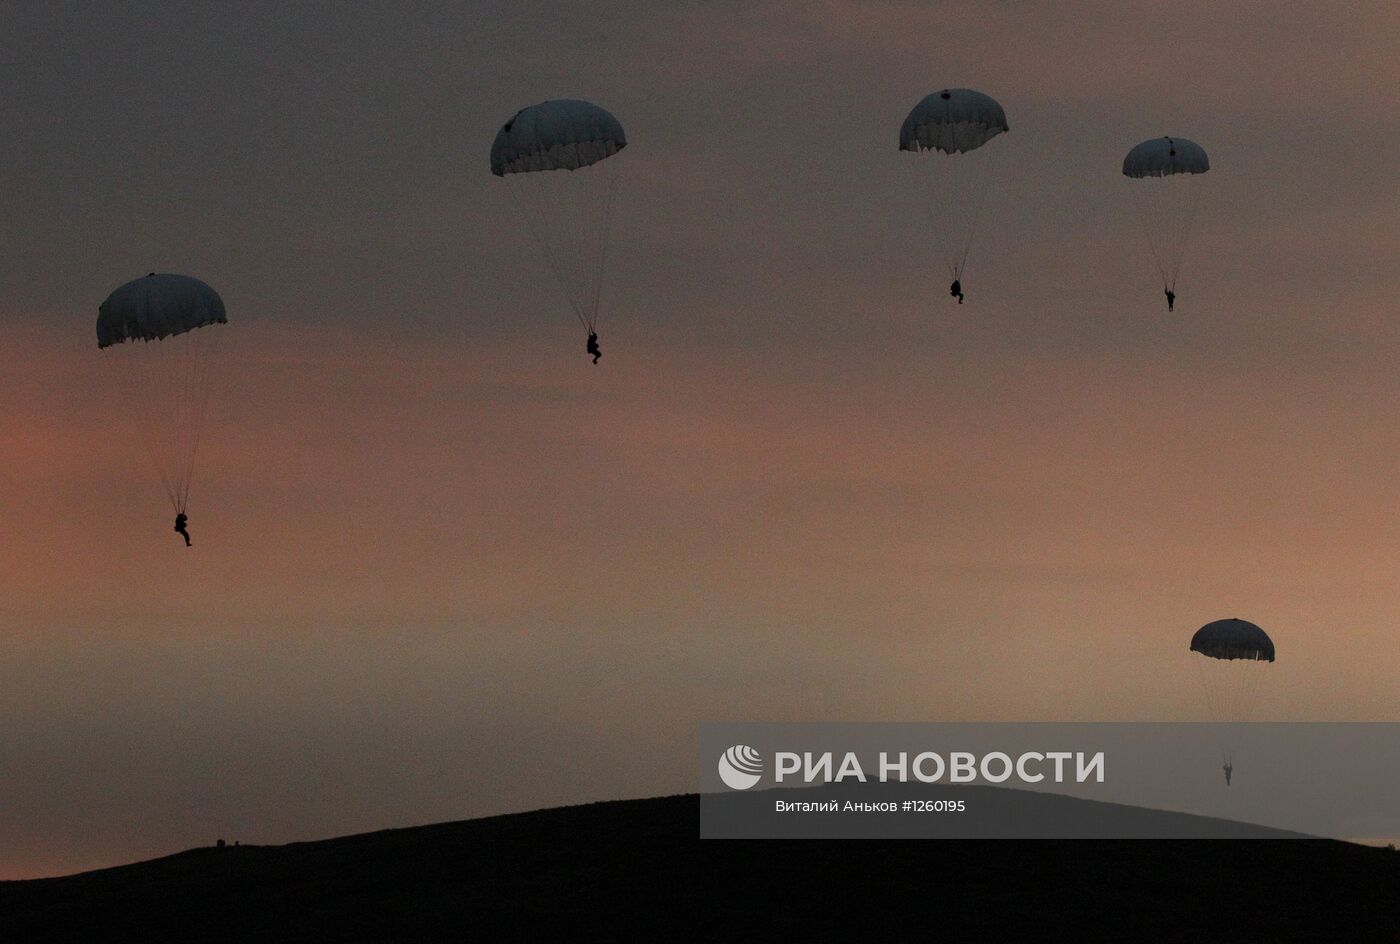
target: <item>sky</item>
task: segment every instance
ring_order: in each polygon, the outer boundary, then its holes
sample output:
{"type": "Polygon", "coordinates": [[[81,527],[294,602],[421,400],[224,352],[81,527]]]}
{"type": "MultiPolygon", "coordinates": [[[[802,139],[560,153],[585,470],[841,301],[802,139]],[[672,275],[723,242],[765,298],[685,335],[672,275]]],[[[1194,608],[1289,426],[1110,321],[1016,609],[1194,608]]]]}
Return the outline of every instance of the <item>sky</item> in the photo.
{"type": "Polygon", "coordinates": [[[1187,642],[1203,622],[1237,615],[1265,626],[1279,649],[1258,710],[1269,719],[1396,720],[1398,375],[1397,7],[1389,3],[466,3],[30,3],[0,10],[0,691],[0,879],[57,874],[132,861],[214,841],[282,842],[572,803],[693,791],[697,726],[704,721],[1203,720],[1207,715],[1187,642]],[[94,343],[95,308],[115,286],[150,271],[187,272],[218,288],[231,318],[190,506],[191,552],[170,531],[168,505],[94,343]],[[600,102],[626,127],[597,367],[487,154],[496,129],[521,106],[560,96],[600,102]],[[1007,155],[963,279],[968,303],[953,304],[897,145],[899,124],[920,97],[949,85],[983,89],[1007,108],[1007,155]],[[1162,133],[1198,140],[1213,165],[1171,317],[1118,167],[1128,147],[1162,133]]]}

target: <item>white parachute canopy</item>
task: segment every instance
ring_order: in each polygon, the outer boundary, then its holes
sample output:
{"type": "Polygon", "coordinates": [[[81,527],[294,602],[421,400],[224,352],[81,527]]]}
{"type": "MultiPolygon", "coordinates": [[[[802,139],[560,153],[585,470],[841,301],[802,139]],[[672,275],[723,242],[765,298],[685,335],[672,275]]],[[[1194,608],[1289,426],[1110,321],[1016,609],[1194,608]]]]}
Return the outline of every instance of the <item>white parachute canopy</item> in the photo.
{"type": "Polygon", "coordinates": [[[990,184],[996,173],[1002,148],[986,146],[999,135],[1009,130],[1003,107],[989,95],[970,89],[954,88],[932,93],[919,102],[904,120],[900,133],[900,151],[910,152],[920,198],[936,241],[939,255],[951,279],[960,281],[990,184]]]}
{"type": "Polygon", "coordinates": [[[96,329],[103,360],[111,364],[121,396],[121,410],[135,419],[170,501],[178,513],[186,510],[195,461],[208,404],[218,340],[228,319],[220,296],[206,283],[189,276],[153,273],[118,287],[100,306],[96,329]]]}
{"type": "Polygon", "coordinates": [[[599,106],[580,100],[552,100],[520,110],[500,128],[492,145],[490,163],[492,173],[506,179],[534,243],[558,281],[577,319],[590,332],[596,331],[607,252],[611,213],[616,187],[616,163],[608,160],[628,144],[618,119],[599,106]]]}
{"type": "Polygon", "coordinates": [[[1129,179],[1130,187],[1151,251],[1166,290],[1174,292],[1187,249],[1202,191],[1202,175],[1211,169],[1206,152],[1196,143],[1180,137],[1161,137],[1147,140],[1134,147],[1123,160],[1122,174],[1129,179]]]}

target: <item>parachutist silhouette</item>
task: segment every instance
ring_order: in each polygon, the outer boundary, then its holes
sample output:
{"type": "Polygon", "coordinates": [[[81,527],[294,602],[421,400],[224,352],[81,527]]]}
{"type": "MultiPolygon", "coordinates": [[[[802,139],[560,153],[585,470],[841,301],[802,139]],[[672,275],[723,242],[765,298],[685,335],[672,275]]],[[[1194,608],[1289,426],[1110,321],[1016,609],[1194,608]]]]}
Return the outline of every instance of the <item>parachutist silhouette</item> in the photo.
{"type": "Polygon", "coordinates": [[[1169,311],[1170,312],[1174,311],[1174,307],[1175,293],[1168,288],[1164,290],[1167,299],[1169,311]]]}
{"type": "Polygon", "coordinates": [[[597,333],[591,331],[588,338],[587,345],[587,353],[593,356],[593,363],[597,364],[601,356],[601,352],[598,345],[598,338],[597,333]]]}
{"type": "Polygon", "coordinates": [[[955,279],[950,286],[950,295],[957,298],[959,304],[962,304],[964,296],[961,289],[960,280],[955,279]]]}
{"type": "Polygon", "coordinates": [[[1231,764],[1228,763],[1224,765],[1223,769],[1227,786],[1230,786],[1233,768],[1231,764]]]}
{"type": "Polygon", "coordinates": [[[187,529],[187,515],[182,512],[178,512],[175,521],[174,530],[183,536],[185,543],[187,547],[192,546],[191,539],[187,529]]]}

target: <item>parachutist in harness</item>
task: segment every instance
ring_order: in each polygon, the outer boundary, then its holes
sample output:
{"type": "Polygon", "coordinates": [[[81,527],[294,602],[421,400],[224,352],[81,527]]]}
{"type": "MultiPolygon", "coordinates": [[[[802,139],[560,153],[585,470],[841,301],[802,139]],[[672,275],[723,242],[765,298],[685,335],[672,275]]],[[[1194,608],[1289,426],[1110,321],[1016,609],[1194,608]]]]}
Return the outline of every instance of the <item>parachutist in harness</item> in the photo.
{"type": "Polygon", "coordinates": [[[1168,288],[1164,290],[1167,299],[1169,311],[1170,312],[1174,311],[1174,307],[1175,293],[1168,288]]]}
{"type": "Polygon", "coordinates": [[[183,536],[185,543],[187,547],[192,546],[191,539],[187,529],[187,515],[183,512],[179,512],[176,517],[174,526],[174,530],[183,536]]]}
{"type": "Polygon", "coordinates": [[[597,364],[601,356],[601,352],[598,345],[598,337],[596,332],[590,331],[587,343],[587,353],[593,356],[593,363],[597,364]]]}
{"type": "Polygon", "coordinates": [[[1224,765],[1223,769],[1227,786],[1230,786],[1233,768],[1231,764],[1228,763],[1224,765]]]}
{"type": "Polygon", "coordinates": [[[950,295],[957,298],[959,304],[962,304],[964,296],[961,289],[960,280],[955,279],[950,286],[950,295]]]}

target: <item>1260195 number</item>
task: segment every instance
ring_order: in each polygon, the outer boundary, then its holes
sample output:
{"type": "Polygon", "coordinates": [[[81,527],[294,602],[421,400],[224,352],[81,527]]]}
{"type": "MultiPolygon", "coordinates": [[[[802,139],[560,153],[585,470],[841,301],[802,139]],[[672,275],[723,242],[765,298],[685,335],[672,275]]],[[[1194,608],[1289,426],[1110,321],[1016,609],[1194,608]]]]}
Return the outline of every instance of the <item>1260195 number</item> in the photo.
{"type": "Polygon", "coordinates": [[[913,812],[944,813],[949,812],[965,812],[965,801],[960,799],[956,800],[941,800],[914,800],[913,812]]]}

